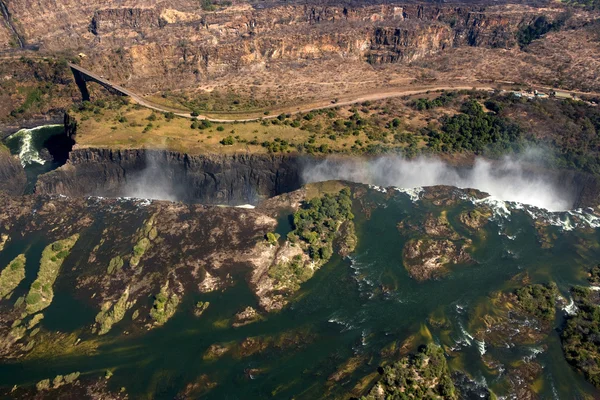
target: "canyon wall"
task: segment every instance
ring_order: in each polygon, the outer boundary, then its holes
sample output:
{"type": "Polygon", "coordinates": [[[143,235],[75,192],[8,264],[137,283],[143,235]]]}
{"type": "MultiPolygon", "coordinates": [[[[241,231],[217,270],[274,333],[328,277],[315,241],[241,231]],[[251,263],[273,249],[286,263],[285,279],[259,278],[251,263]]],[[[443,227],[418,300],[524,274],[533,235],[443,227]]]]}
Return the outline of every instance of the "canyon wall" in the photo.
{"type": "MultiPolygon", "coordinates": [[[[67,164],[38,178],[36,192],[43,194],[60,194],[68,196],[134,197],[173,200],[194,203],[239,205],[244,204],[256,204],[267,198],[298,189],[303,183],[303,174],[305,167],[321,162],[324,158],[301,155],[236,154],[232,155],[189,155],[170,151],[137,149],[118,150],[85,148],[72,151],[67,164]]],[[[593,175],[570,170],[545,169],[535,165],[523,164],[524,172],[547,182],[573,199],[573,208],[600,206],[600,180],[593,175]]],[[[343,166],[350,158],[341,156],[329,158],[329,162],[343,166]]],[[[467,165],[453,166],[459,174],[468,172],[471,167],[467,165]]],[[[364,183],[380,183],[370,181],[367,173],[364,183]]]]}
{"type": "Polygon", "coordinates": [[[150,197],[208,204],[227,204],[236,205],[250,203],[255,204],[262,199],[297,189],[301,186],[299,161],[296,157],[261,155],[202,155],[194,156],[167,151],[135,149],[131,150],[79,149],[71,152],[69,160],[65,165],[56,170],[39,177],[36,192],[44,194],[61,194],[69,196],[150,197]]]}

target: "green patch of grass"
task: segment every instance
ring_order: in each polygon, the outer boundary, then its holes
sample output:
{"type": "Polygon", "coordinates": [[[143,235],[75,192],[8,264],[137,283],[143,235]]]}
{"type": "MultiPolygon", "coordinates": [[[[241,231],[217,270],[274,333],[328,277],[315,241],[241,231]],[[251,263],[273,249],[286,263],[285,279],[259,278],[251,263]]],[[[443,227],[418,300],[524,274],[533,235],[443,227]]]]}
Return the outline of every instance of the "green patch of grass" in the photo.
{"type": "Polygon", "coordinates": [[[25,277],[25,265],[26,259],[24,254],[21,254],[14,259],[8,266],[4,268],[0,274],[0,299],[8,297],[25,277]]]}
{"type": "Polygon", "coordinates": [[[154,321],[156,325],[162,325],[168,321],[175,313],[180,300],[177,294],[173,293],[169,295],[168,283],[161,288],[160,293],[155,296],[155,298],[152,309],[150,311],[150,316],[154,321]]]}
{"type": "Polygon", "coordinates": [[[32,319],[28,322],[27,329],[31,330],[34,327],[44,318],[44,315],[41,313],[37,313],[39,314],[35,314],[32,319]]]}
{"type": "Polygon", "coordinates": [[[109,332],[113,325],[118,322],[122,320],[124,316],[127,309],[127,301],[129,297],[129,288],[127,287],[124,292],[119,299],[112,307],[110,303],[105,303],[102,308],[102,309],[97,315],[95,319],[100,326],[98,333],[99,335],[103,335],[109,332]]]}
{"type": "Polygon", "coordinates": [[[139,264],[141,257],[145,254],[146,250],[150,247],[151,241],[147,238],[141,238],[136,244],[133,249],[133,254],[130,260],[130,265],[131,267],[135,267],[139,264]]]}
{"type": "Polygon", "coordinates": [[[277,286],[275,288],[279,290],[288,290],[292,292],[299,290],[301,283],[305,282],[313,276],[313,269],[303,263],[301,256],[297,255],[290,262],[280,263],[270,268],[268,272],[269,277],[270,277],[277,282],[277,286]]]}
{"type": "Polygon", "coordinates": [[[64,260],[68,255],[80,236],[76,234],[68,238],[49,245],[44,249],[40,263],[40,268],[36,279],[32,284],[29,292],[25,300],[26,306],[26,313],[31,314],[36,313],[46,308],[51,304],[53,297],[53,290],[52,286],[57,278],[64,260]],[[61,249],[57,252],[55,249],[61,249]]]}
{"type": "Polygon", "coordinates": [[[119,270],[123,267],[124,263],[124,262],[121,256],[116,256],[110,260],[109,264],[107,268],[107,272],[109,275],[119,270]]]}

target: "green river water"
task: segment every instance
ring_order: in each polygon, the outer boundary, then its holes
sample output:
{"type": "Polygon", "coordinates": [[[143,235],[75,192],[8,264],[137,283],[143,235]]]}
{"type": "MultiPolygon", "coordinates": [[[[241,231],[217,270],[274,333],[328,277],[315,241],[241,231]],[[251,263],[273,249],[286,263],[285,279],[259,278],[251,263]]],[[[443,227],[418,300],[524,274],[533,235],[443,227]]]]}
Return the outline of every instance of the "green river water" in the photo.
{"type": "MultiPolygon", "coordinates": [[[[48,377],[78,371],[84,376],[103,376],[105,369],[115,369],[108,387],[117,390],[124,386],[132,398],[171,399],[189,383],[206,373],[217,385],[201,397],[210,399],[288,398],[313,399],[347,394],[361,378],[374,372],[384,359],[380,351],[394,341],[399,342],[427,327],[435,341],[455,349],[449,360],[450,367],[464,370],[475,382],[489,387],[500,395],[506,395],[502,375],[490,371],[481,360],[483,351],[504,365],[531,356],[544,367],[540,394],[542,398],[572,399],[587,394],[597,398],[600,394],[563,359],[558,329],[550,333],[540,353],[531,347],[508,344],[506,348],[489,348],[473,339],[468,331],[469,321],[479,304],[489,302],[490,292],[513,289],[511,277],[527,271],[533,283],[556,282],[563,296],[569,300],[569,287],[586,283],[584,269],[600,258],[600,229],[575,229],[568,231],[556,225],[549,229],[558,236],[551,248],[541,248],[530,216],[523,209],[512,209],[509,216],[496,215],[485,227],[485,240],[464,230],[460,233],[473,239],[475,264],[454,266],[449,276],[419,284],[409,277],[402,264],[402,249],[406,238],[398,231],[397,223],[408,216],[422,215],[435,207],[411,200],[405,193],[388,199],[373,190],[369,195],[377,205],[368,219],[358,208],[355,213],[359,243],[355,252],[345,260],[336,255],[306,283],[288,307],[281,312],[268,315],[264,320],[238,328],[225,327],[217,321],[232,318],[242,305],[258,306],[240,271],[235,286],[224,291],[206,294],[188,294],[181,303],[175,316],[164,326],[139,335],[123,334],[131,320],[131,310],[101,341],[96,355],[0,362],[0,386],[31,384],[48,377]],[[229,353],[215,360],[204,360],[203,356],[210,345],[217,343],[240,342],[249,337],[279,337],[284,333],[300,333],[303,339],[288,346],[274,347],[247,357],[238,357],[229,353]],[[349,376],[334,384],[327,380],[345,360],[363,354],[366,361],[349,376]],[[428,316],[441,310],[452,324],[451,334],[447,336],[428,324],[428,316]],[[211,305],[199,319],[191,315],[198,300],[209,301],[211,305]]],[[[71,266],[84,261],[102,227],[98,223],[85,232],[64,265],[55,287],[56,295],[41,324],[44,329],[70,333],[91,325],[98,310],[73,290],[71,266]]],[[[35,276],[41,252],[48,243],[41,234],[11,241],[0,254],[0,265],[5,265],[21,252],[27,255],[26,276],[13,298],[25,293],[35,276]]],[[[447,208],[451,222],[463,209],[473,207],[469,200],[447,208]]],[[[560,327],[564,311],[559,310],[555,328],[560,327]]],[[[279,229],[282,234],[288,229],[283,218],[279,229]]],[[[93,337],[88,329],[81,339],[93,337]]]]}

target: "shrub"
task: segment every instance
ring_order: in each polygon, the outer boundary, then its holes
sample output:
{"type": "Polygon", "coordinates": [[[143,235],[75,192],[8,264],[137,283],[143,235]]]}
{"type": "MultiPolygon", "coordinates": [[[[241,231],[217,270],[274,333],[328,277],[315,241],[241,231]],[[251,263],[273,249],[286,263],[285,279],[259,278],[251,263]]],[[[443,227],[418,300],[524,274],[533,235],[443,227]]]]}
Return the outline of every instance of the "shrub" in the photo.
{"type": "Polygon", "coordinates": [[[80,375],[80,372],[74,372],[64,376],[64,379],[65,383],[69,384],[77,380],[80,375]]]}
{"type": "Polygon", "coordinates": [[[230,135],[220,141],[221,144],[224,145],[233,145],[234,143],[234,138],[230,135]]]}
{"type": "Polygon", "coordinates": [[[266,234],[266,238],[268,242],[272,245],[277,245],[277,242],[280,236],[279,234],[270,232],[266,234]]]}

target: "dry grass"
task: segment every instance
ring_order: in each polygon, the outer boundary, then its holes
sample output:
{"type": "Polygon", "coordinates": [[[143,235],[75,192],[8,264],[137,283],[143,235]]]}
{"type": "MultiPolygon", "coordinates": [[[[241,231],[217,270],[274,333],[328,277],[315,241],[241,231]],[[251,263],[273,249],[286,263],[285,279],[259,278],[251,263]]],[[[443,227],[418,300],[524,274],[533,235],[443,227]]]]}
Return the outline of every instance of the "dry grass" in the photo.
{"type": "MultiPolygon", "coordinates": [[[[331,152],[349,152],[358,140],[361,147],[373,143],[401,147],[393,143],[393,134],[384,141],[370,141],[365,132],[361,131],[357,136],[351,135],[346,136],[336,135],[335,140],[330,138],[331,131],[329,128],[335,119],[346,118],[352,114],[350,106],[339,109],[335,117],[331,118],[324,114],[317,114],[311,121],[306,121],[300,116],[292,116],[291,119],[298,118],[308,130],[281,123],[276,125],[270,122],[226,123],[213,123],[211,127],[203,130],[191,128],[192,120],[176,117],[168,121],[164,115],[131,104],[118,110],[112,109],[101,109],[97,115],[91,111],[79,112],[74,115],[78,119],[77,147],[90,147],[123,149],[130,148],[157,148],[193,154],[222,153],[228,154],[244,152],[267,153],[268,149],[261,145],[264,141],[271,142],[278,140],[287,141],[289,145],[285,152],[296,152],[294,145],[306,143],[312,135],[312,145],[316,147],[326,144],[331,152]],[[219,142],[229,136],[234,137],[234,145],[224,145],[219,142]],[[150,115],[155,115],[156,120],[149,122],[150,115]],[[151,122],[152,128],[145,129],[151,122]],[[258,144],[249,144],[254,140],[258,144]]],[[[405,129],[410,132],[423,125],[419,119],[406,124],[405,129]]],[[[397,113],[405,114],[404,108],[398,108],[397,113]]],[[[373,113],[361,113],[365,118],[373,113]]],[[[385,103],[379,102],[376,108],[385,103]]],[[[395,105],[399,107],[400,99],[395,105]]]]}

